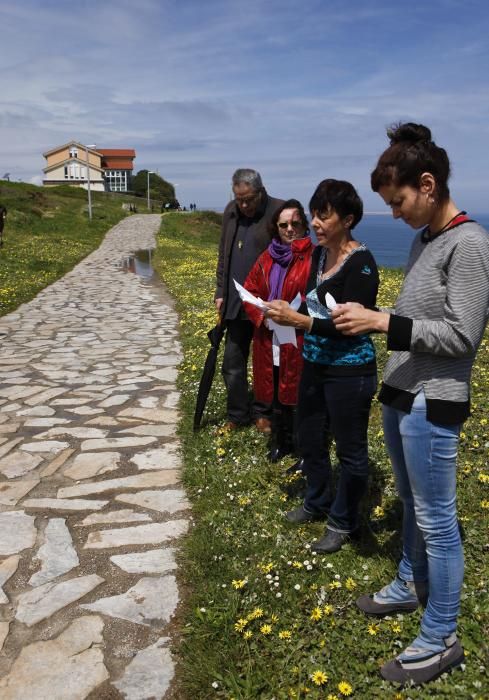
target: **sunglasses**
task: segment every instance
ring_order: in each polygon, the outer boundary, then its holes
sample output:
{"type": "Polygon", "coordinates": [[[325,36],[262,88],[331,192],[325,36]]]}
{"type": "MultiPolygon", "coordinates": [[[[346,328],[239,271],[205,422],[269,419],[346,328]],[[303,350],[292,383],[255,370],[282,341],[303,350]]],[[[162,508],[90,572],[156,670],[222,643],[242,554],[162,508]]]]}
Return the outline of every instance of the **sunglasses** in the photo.
{"type": "Polygon", "coordinates": [[[252,195],[240,197],[241,196],[235,196],[234,198],[235,202],[239,204],[243,204],[247,205],[252,203],[259,197],[261,193],[257,192],[253,194],[252,195]]]}
{"type": "Polygon", "coordinates": [[[296,230],[300,229],[303,225],[301,221],[293,221],[289,222],[280,222],[276,225],[282,230],[286,230],[289,226],[289,225],[295,230],[296,230]]]}

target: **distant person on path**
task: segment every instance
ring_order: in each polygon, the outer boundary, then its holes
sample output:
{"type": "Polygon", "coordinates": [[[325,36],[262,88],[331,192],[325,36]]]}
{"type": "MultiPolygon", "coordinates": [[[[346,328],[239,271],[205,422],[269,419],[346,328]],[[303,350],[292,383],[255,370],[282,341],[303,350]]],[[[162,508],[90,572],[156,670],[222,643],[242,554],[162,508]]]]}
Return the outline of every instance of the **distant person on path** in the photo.
{"type": "Polygon", "coordinates": [[[253,419],[258,430],[267,433],[271,432],[271,405],[255,400],[251,406],[248,390],[247,367],[250,345],[253,333],[253,325],[247,318],[233,280],[243,284],[250,270],[258,257],[270,243],[271,238],[268,226],[277,208],[282,204],[282,200],[270,197],[263,186],[260,174],[254,169],[239,169],[232,175],[232,187],[234,198],[226,207],[223,217],[216,276],[215,306],[226,326],[226,336],[222,372],[227,391],[227,426],[232,430],[248,424],[253,419]]]}
{"type": "Polygon", "coordinates": [[[267,316],[280,324],[290,325],[305,331],[303,348],[304,366],[300,383],[297,416],[299,453],[303,460],[302,470],[307,482],[304,504],[285,514],[289,522],[299,525],[314,521],[328,519],[325,535],[310,545],[313,551],[326,554],[338,551],[349,538],[357,534],[359,526],[359,506],[368,486],[368,428],[370,408],[377,385],[375,349],[368,333],[348,338],[335,328],[330,314],[335,302],[358,301],[368,307],[374,307],[379,283],[377,265],[370,251],[352,237],[352,231],[363,216],[363,202],[350,182],[328,179],[320,182],[310,201],[309,206],[318,243],[313,255],[305,302],[299,311],[293,311],[285,301],[272,301],[267,316]],[[334,439],[340,468],[336,492],[332,484],[332,472],[327,436],[329,432],[334,439]]]}
{"type": "MultiPolygon", "coordinates": [[[[303,331],[296,332],[297,347],[290,343],[279,345],[276,334],[269,330],[268,321],[257,307],[244,303],[245,310],[254,327],[253,338],[253,390],[255,398],[265,404],[272,404],[272,428],[269,457],[271,462],[276,462],[286,455],[296,453],[295,426],[295,407],[297,403],[298,385],[302,370],[302,355],[303,331]]],[[[272,239],[266,250],[258,257],[243,286],[254,295],[268,301],[280,299],[290,302],[299,294],[303,299],[311,265],[311,258],[314,247],[309,235],[309,225],[302,204],[293,198],[284,202],[276,211],[269,226],[272,239]]]]}
{"type": "Polygon", "coordinates": [[[459,209],[450,197],[448,186],[450,167],[446,151],[433,142],[430,130],[421,124],[405,123],[388,130],[391,146],[382,154],[371,176],[372,189],[391,207],[394,218],[401,218],[414,229],[423,229],[414,237],[403,285],[394,310],[369,311],[356,304],[341,304],[332,312],[336,329],[352,338],[371,330],[387,334],[387,347],[392,352],[387,363],[379,398],[383,405],[384,439],[392,463],[398,491],[404,507],[403,528],[403,552],[396,579],[372,595],[362,595],[357,602],[358,607],[367,614],[381,616],[415,611],[420,603],[425,606],[419,635],[400,655],[382,666],[381,674],[387,681],[424,684],[464,661],[464,653],[456,634],[464,567],[463,551],[456,510],[457,452],[460,429],[470,412],[470,376],[476,353],[484,333],[489,310],[489,237],[486,231],[459,209]]]}
{"type": "Polygon", "coordinates": [[[3,233],[7,211],[6,207],[2,205],[0,205],[0,247],[3,247],[4,243],[3,238],[3,233]]]}

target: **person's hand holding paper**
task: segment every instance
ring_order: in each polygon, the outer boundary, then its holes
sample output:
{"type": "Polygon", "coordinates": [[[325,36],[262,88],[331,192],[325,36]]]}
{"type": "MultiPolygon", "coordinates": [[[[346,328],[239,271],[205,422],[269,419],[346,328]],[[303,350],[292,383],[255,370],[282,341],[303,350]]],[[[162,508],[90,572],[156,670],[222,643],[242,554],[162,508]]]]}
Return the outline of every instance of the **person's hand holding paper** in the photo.
{"type": "MultiPolygon", "coordinates": [[[[295,328],[289,325],[280,324],[267,315],[267,327],[275,333],[280,344],[291,343],[297,348],[295,328]]],[[[261,299],[253,295],[235,280],[233,280],[236,289],[242,301],[253,305],[259,308],[266,314],[270,309],[269,303],[265,302],[261,299]]],[[[301,297],[299,293],[289,305],[287,302],[279,302],[294,310],[298,309],[301,303],[301,297]]]]}

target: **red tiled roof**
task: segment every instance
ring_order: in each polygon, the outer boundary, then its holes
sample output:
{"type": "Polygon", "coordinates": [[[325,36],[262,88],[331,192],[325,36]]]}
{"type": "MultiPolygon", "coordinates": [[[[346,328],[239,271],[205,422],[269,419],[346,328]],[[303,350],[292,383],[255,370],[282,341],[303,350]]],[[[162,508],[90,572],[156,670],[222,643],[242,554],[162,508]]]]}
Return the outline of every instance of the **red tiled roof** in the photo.
{"type": "Polygon", "coordinates": [[[102,167],[105,169],[112,169],[133,170],[133,163],[131,159],[127,159],[112,157],[102,157],[102,167]]]}
{"type": "Polygon", "coordinates": [[[111,149],[97,148],[97,152],[98,152],[104,156],[114,157],[135,158],[136,154],[134,149],[111,149]]]}

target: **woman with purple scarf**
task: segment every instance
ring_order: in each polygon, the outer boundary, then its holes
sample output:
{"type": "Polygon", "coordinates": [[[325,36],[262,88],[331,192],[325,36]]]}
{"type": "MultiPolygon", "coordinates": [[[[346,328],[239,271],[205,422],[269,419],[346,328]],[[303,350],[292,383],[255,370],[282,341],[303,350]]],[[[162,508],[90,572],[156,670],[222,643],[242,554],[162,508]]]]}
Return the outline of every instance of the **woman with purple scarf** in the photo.
{"type": "MultiPolygon", "coordinates": [[[[269,327],[269,323],[258,308],[245,303],[244,306],[248,316],[254,325],[253,346],[253,390],[257,400],[273,404],[272,429],[269,459],[274,462],[295,451],[294,438],[294,410],[297,402],[298,388],[303,363],[302,358],[303,331],[296,333],[297,347],[290,343],[279,345],[276,335],[269,327]]],[[[302,302],[310,270],[312,254],[314,247],[308,233],[308,222],[301,203],[294,199],[289,199],[282,204],[275,213],[270,224],[271,243],[257,260],[243,286],[254,295],[268,301],[279,300],[290,302],[299,294],[302,302]]]]}

